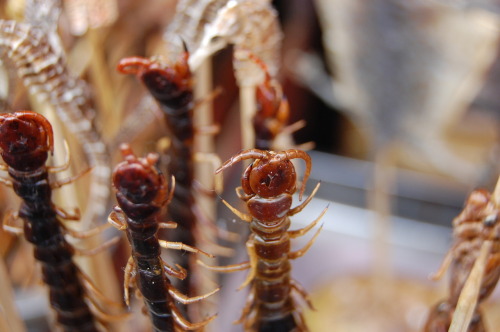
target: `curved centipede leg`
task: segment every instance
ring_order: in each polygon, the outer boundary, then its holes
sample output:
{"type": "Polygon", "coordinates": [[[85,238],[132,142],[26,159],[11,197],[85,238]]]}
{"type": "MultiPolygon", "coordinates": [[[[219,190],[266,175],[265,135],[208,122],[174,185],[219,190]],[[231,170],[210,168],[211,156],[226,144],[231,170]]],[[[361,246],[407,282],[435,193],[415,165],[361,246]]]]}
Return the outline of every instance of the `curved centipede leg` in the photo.
{"type": "Polygon", "coordinates": [[[115,210],[110,213],[107,220],[110,225],[111,223],[111,225],[119,230],[125,230],[127,227],[127,225],[121,214],[118,214],[118,211],[115,210]]]}
{"type": "Polygon", "coordinates": [[[76,175],[65,179],[52,182],[50,184],[51,189],[57,189],[65,185],[70,184],[74,182],[85,175],[91,172],[93,168],[88,168],[88,169],[76,175]]]}
{"type": "Polygon", "coordinates": [[[65,220],[77,221],[80,220],[81,215],[80,214],[80,210],[77,208],[75,208],[73,213],[70,213],[63,209],[64,208],[58,207],[56,205],[55,210],[56,214],[61,218],[65,220]]]}
{"type": "Polygon", "coordinates": [[[255,294],[254,287],[252,287],[245,301],[245,303],[244,307],[240,316],[237,320],[233,322],[234,325],[238,325],[244,322],[249,317],[249,313],[255,308],[255,294]]]}
{"type": "Polygon", "coordinates": [[[301,300],[302,300],[307,304],[310,309],[315,310],[314,306],[313,306],[311,300],[310,302],[309,296],[307,292],[303,286],[298,282],[294,279],[293,280],[291,277],[290,282],[292,289],[293,290],[297,293],[296,294],[300,295],[301,300]]]}
{"type": "Polygon", "coordinates": [[[114,322],[122,320],[130,316],[130,313],[126,312],[124,313],[112,314],[108,314],[103,311],[105,310],[98,305],[100,304],[95,303],[95,300],[90,297],[85,297],[88,299],[88,303],[90,311],[91,311],[100,322],[114,322]]]}
{"type": "Polygon", "coordinates": [[[195,253],[199,253],[211,258],[214,258],[215,256],[204,251],[185,244],[181,242],[173,242],[162,240],[158,240],[160,246],[166,249],[183,250],[195,253]]]}
{"type": "Polygon", "coordinates": [[[251,235],[246,243],[247,252],[249,256],[250,268],[250,270],[246,277],[244,281],[238,288],[238,290],[240,290],[246,287],[255,277],[257,269],[257,266],[259,259],[255,251],[254,240],[255,236],[256,235],[252,234],[251,235]]]}
{"type": "Polygon", "coordinates": [[[168,290],[169,292],[175,299],[183,304],[189,304],[197,302],[209,297],[219,291],[220,289],[219,287],[208,293],[202,295],[191,297],[189,297],[179,292],[173,285],[169,284],[168,286],[168,290]]]}
{"type": "Polygon", "coordinates": [[[65,160],[63,164],[59,166],[49,166],[47,167],[47,171],[50,173],[55,173],[63,171],[68,169],[70,165],[70,152],[68,144],[66,140],[64,140],[63,143],[64,143],[65,155],[65,160]]]}
{"type": "Polygon", "coordinates": [[[299,205],[291,209],[290,210],[288,214],[290,216],[292,216],[302,211],[305,207],[310,202],[317,192],[320,186],[321,182],[318,182],[318,183],[313,190],[307,199],[299,205]]]}
{"type": "Polygon", "coordinates": [[[174,320],[180,327],[186,330],[196,330],[201,328],[208,324],[210,322],[217,317],[217,315],[213,315],[202,321],[197,323],[192,323],[186,320],[175,306],[172,306],[171,308],[174,320]]]}
{"type": "Polygon", "coordinates": [[[132,273],[135,268],[135,263],[132,256],[130,256],[127,262],[126,266],[124,270],[124,301],[129,308],[130,304],[130,293],[129,291],[131,287],[131,285],[134,281],[135,277],[132,273]]]}
{"type": "Polygon", "coordinates": [[[226,201],[223,199],[221,199],[222,201],[231,211],[232,212],[242,220],[246,222],[249,222],[253,219],[252,215],[244,213],[235,208],[226,201]]]}
{"type": "Polygon", "coordinates": [[[181,280],[184,280],[187,276],[187,271],[179,265],[177,263],[176,266],[178,270],[176,270],[168,264],[162,259],[162,263],[164,271],[169,275],[177,278],[181,280]]]}
{"type": "Polygon", "coordinates": [[[9,211],[4,217],[2,223],[2,227],[4,231],[14,234],[19,235],[24,233],[24,231],[22,227],[13,225],[13,222],[21,220],[18,215],[18,211],[9,211]]]}
{"type": "Polygon", "coordinates": [[[328,209],[328,205],[320,214],[315,220],[305,227],[300,229],[287,231],[290,238],[296,238],[304,235],[314,227],[322,218],[327,211],[328,209]]]}
{"type": "Polygon", "coordinates": [[[104,303],[107,306],[115,307],[116,308],[123,309],[123,307],[122,303],[119,303],[111,300],[104,295],[95,285],[88,275],[81,271],[78,271],[81,278],[84,286],[86,290],[87,291],[94,296],[100,301],[104,303]]]}
{"type": "Polygon", "coordinates": [[[288,254],[288,258],[291,259],[295,259],[301,257],[308,251],[315,241],[321,231],[323,227],[323,225],[321,225],[321,226],[315,234],[308,242],[303,248],[296,251],[291,252],[288,254]]]}

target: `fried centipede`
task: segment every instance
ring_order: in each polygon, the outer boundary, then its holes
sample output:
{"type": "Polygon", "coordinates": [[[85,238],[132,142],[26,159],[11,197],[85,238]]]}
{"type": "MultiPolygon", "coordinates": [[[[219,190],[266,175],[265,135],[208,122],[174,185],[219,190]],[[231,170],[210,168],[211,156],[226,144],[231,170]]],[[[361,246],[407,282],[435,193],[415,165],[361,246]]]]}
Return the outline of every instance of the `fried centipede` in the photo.
{"type": "Polygon", "coordinates": [[[292,196],[296,191],[296,171],[290,159],[300,158],[306,162],[306,169],[299,195],[300,201],[312,166],[310,156],[301,150],[290,150],[279,152],[250,149],[239,153],[223,164],[217,171],[218,174],[241,160],[256,159],[245,171],[242,177],[242,186],[237,188],[236,193],[246,204],[250,214],[244,213],[236,209],[223,200],[230,210],[244,221],[249,223],[251,234],[246,244],[250,260],[239,264],[224,266],[209,266],[200,261],[198,262],[209,269],[221,272],[232,272],[251,269],[241,288],[251,283],[251,290],[239,322],[244,324],[245,330],[262,332],[266,331],[308,331],[296,302],[296,297],[301,296],[311,306],[305,291],[291,276],[291,260],[298,258],[305,254],[319,234],[321,227],[306,245],[301,250],[291,251],[291,239],[304,235],[315,226],[326,212],[326,207],[318,218],[302,229],[290,230],[290,217],[302,211],[311,200],[319,188],[319,183],[308,198],[298,206],[292,208],[292,196]]]}
{"type": "MultiPolygon", "coordinates": [[[[197,206],[194,194],[196,188],[194,178],[194,163],[197,155],[194,150],[194,135],[198,130],[193,123],[193,115],[194,107],[192,77],[188,63],[189,54],[186,50],[174,64],[168,64],[157,58],[146,59],[148,58],[134,57],[122,59],[118,66],[118,71],[125,74],[134,74],[141,80],[160,105],[170,134],[168,173],[176,178],[176,186],[168,213],[169,218],[178,222],[179,228],[176,233],[175,240],[194,247],[199,240],[211,243],[200,229],[200,224],[207,229],[216,230],[213,224],[200,210],[197,206]]],[[[179,258],[181,266],[186,266],[189,271],[195,269],[195,264],[189,256],[184,255],[179,258]]],[[[186,283],[187,288],[182,289],[189,294],[197,291],[188,272],[186,283]]],[[[211,244],[214,249],[218,249],[218,254],[224,254],[224,248],[211,244]]]]}
{"type": "Polygon", "coordinates": [[[113,173],[113,185],[115,189],[118,205],[109,217],[109,222],[119,229],[127,231],[127,237],[133,251],[125,269],[125,301],[129,304],[128,290],[134,278],[147,306],[154,330],[158,332],[173,331],[178,327],[191,330],[201,328],[213,319],[215,315],[199,323],[191,323],[185,319],[175,305],[175,301],[179,301],[184,304],[192,303],[204,299],[218,291],[217,289],[205,295],[190,298],[179,292],[170,282],[166,274],[181,279],[186,279],[186,271],[177,264],[177,270],[164,262],[160,256],[160,248],[183,250],[212,256],[200,250],[182,243],[159,240],[157,233],[160,228],[174,228],[178,225],[174,222],[163,222],[159,220],[161,209],[171,201],[175,186],[173,182],[169,193],[167,181],[164,176],[155,169],[155,165],[158,159],[158,155],[150,154],[145,158],[137,158],[127,144],[123,144],[121,148],[125,161],[117,165],[113,173]]]}
{"type": "Polygon", "coordinates": [[[440,278],[451,264],[449,288],[449,297],[445,300],[438,303],[432,308],[424,329],[425,332],[435,332],[448,331],[452,322],[452,316],[457,307],[463,289],[485,241],[492,241],[492,246],[486,257],[484,273],[480,282],[477,303],[468,303],[475,307],[467,332],[485,332],[485,325],[481,314],[480,305],[493,291],[500,277],[500,207],[496,205],[490,193],[485,190],[475,190],[469,196],[462,211],[453,221],[453,233],[454,243],[445,258],[441,267],[434,277],[434,279],[440,278]]]}
{"type": "MultiPolygon", "coordinates": [[[[102,228],[96,228],[87,232],[75,232],[65,227],[58,219],[77,220],[79,216],[71,215],[54,205],[51,198],[52,190],[75,180],[71,178],[57,182],[49,180],[49,173],[65,169],[69,164],[58,167],[45,166],[49,153],[53,153],[54,139],[50,123],[40,114],[29,111],[23,111],[10,114],[0,114],[0,154],[7,166],[3,165],[7,170],[12,180],[0,179],[3,184],[13,188],[15,192],[22,200],[19,212],[7,215],[3,224],[4,229],[17,234],[24,233],[25,239],[34,245],[34,257],[41,265],[43,280],[49,289],[50,304],[56,313],[56,320],[64,332],[98,332],[97,324],[110,320],[110,316],[104,313],[101,303],[112,304],[112,302],[103,298],[87,276],[82,273],[74,262],[73,257],[77,250],[82,251],[71,246],[65,239],[65,234],[82,239],[97,234],[102,228]],[[24,223],[23,229],[13,224],[19,217],[24,223]]],[[[103,249],[116,241],[111,241],[97,249],[103,249]]]]}

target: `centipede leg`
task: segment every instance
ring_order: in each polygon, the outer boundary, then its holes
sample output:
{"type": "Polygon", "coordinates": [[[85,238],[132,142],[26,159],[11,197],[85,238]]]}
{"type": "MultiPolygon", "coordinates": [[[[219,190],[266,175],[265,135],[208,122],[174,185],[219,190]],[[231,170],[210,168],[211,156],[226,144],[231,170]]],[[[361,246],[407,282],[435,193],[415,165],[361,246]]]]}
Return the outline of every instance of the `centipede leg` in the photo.
{"type": "Polygon", "coordinates": [[[289,259],[295,259],[301,257],[308,251],[315,241],[321,231],[323,227],[323,225],[322,225],[315,234],[302,249],[295,251],[289,253],[288,256],[289,259]]]}
{"type": "Polygon", "coordinates": [[[130,315],[129,313],[109,314],[105,313],[103,309],[99,307],[99,305],[90,297],[85,297],[88,299],[88,303],[90,311],[91,311],[100,322],[114,322],[122,320],[126,318],[130,315]]]}
{"type": "Polygon", "coordinates": [[[168,288],[169,288],[169,292],[175,299],[183,304],[189,304],[197,302],[209,297],[210,296],[214,294],[220,290],[220,288],[217,288],[210,292],[202,295],[191,297],[189,297],[179,292],[173,285],[169,285],[168,288]]]}
{"type": "Polygon", "coordinates": [[[322,218],[327,211],[328,209],[328,205],[315,220],[305,227],[301,229],[288,231],[288,234],[290,238],[296,238],[304,235],[309,231],[316,226],[316,225],[322,218]]]}
{"type": "Polygon", "coordinates": [[[222,201],[230,210],[232,212],[242,220],[246,222],[249,222],[254,218],[249,214],[244,213],[235,208],[226,201],[227,200],[222,199],[222,201]]]}
{"type": "Polygon", "coordinates": [[[179,265],[177,263],[176,266],[179,269],[177,270],[176,270],[164,261],[162,259],[162,263],[164,270],[168,275],[173,276],[181,280],[184,280],[187,276],[187,271],[179,265]]]}
{"type": "Polygon", "coordinates": [[[23,228],[19,226],[13,225],[12,223],[20,220],[19,216],[17,211],[13,212],[14,211],[9,211],[4,217],[2,223],[3,230],[10,233],[18,235],[23,234],[24,232],[23,228]]]}
{"type": "Polygon", "coordinates": [[[214,258],[215,256],[204,251],[185,244],[180,242],[172,242],[163,240],[159,240],[159,242],[160,246],[166,249],[183,250],[195,253],[203,254],[204,255],[211,258],[214,258]]]}
{"type": "Polygon", "coordinates": [[[213,315],[202,321],[197,323],[192,323],[186,320],[175,306],[172,306],[171,308],[174,319],[177,324],[182,328],[186,330],[195,330],[199,329],[203,327],[216,318],[217,315],[213,315]]]}
{"type": "Polygon", "coordinates": [[[256,235],[252,234],[249,239],[246,243],[247,252],[249,256],[250,268],[250,270],[246,278],[243,283],[239,286],[238,290],[240,290],[246,287],[255,277],[257,271],[258,257],[255,251],[254,241],[256,235]]]}
{"type": "Polygon", "coordinates": [[[111,225],[119,230],[124,230],[127,228],[126,223],[121,214],[118,214],[117,211],[114,211],[110,213],[107,220],[111,225]]]}
{"type": "Polygon", "coordinates": [[[114,307],[119,309],[123,309],[123,305],[120,303],[111,300],[104,295],[95,285],[88,275],[87,275],[81,271],[79,271],[79,275],[82,280],[83,283],[85,288],[88,292],[94,296],[101,302],[108,306],[114,307]]]}
{"type": "Polygon", "coordinates": [[[65,153],[65,160],[63,164],[59,166],[49,166],[47,167],[47,171],[50,173],[55,173],[64,171],[68,169],[70,165],[70,152],[67,141],[65,140],[62,142],[64,143],[65,153]]]}
{"type": "Polygon", "coordinates": [[[291,209],[288,215],[291,216],[292,216],[302,211],[312,199],[314,197],[318,190],[320,186],[321,182],[318,182],[318,183],[315,187],[312,192],[309,196],[304,202],[297,206],[291,209]]]}
{"type": "Polygon", "coordinates": [[[59,207],[55,207],[55,211],[57,215],[61,218],[65,220],[69,220],[74,221],[80,220],[80,210],[77,208],[75,208],[73,213],[70,213],[65,210],[64,209],[59,207]]]}
{"type": "Polygon", "coordinates": [[[314,310],[314,308],[311,301],[310,300],[307,292],[303,286],[300,283],[293,279],[290,279],[290,283],[292,288],[296,293],[296,294],[300,296],[301,300],[302,300],[307,304],[310,309],[314,310]]]}
{"type": "Polygon", "coordinates": [[[88,169],[76,175],[62,180],[51,182],[50,185],[51,189],[57,189],[65,185],[70,184],[74,182],[85,175],[86,175],[91,172],[93,168],[88,168],[88,169]]]}
{"type": "Polygon", "coordinates": [[[240,316],[238,320],[234,321],[233,324],[237,325],[242,323],[248,318],[249,314],[255,307],[255,294],[254,287],[252,287],[246,299],[244,307],[240,316]]]}
{"type": "Polygon", "coordinates": [[[126,266],[124,270],[124,300],[127,306],[130,306],[130,295],[129,290],[131,287],[131,285],[134,281],[135,277],[136,276],[131,273],[135,270],[135,263],[132,256],[130,256],[127,262],[126,266]]]}

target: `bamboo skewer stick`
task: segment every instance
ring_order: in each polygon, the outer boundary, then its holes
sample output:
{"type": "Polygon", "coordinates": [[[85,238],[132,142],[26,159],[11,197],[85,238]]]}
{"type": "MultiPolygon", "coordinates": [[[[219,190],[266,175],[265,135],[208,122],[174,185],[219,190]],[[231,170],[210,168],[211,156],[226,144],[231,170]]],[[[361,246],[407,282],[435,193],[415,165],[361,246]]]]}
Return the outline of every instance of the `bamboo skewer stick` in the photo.
{"type": "MultiPolygon", "coordinates": [[[[488,260],[490,254],[493,246],[493,241],[489,239],[484,241],[481,247],[480,252],[465,283],[459,298],[455,312],[453,314],[452,321],[448,332],[467,332],[469,326],[476,308],[482,281],[488,260]]],[[[499,178],[492,196],[492,201],[496,206],[500,206],[500,176],[499,178]]]]}
{"type": "Polygon", "coordinates": [[[460,295],[455,312],[454,312],[451,325],[448,332],[467,332],[469,326],[477,305],[477,301],[481,287],[481,281],[483,277],[487,260],[492,248],[493,243],[490,239],[483,242],[478,258],[476,260],[468,278],[460,295]]]}

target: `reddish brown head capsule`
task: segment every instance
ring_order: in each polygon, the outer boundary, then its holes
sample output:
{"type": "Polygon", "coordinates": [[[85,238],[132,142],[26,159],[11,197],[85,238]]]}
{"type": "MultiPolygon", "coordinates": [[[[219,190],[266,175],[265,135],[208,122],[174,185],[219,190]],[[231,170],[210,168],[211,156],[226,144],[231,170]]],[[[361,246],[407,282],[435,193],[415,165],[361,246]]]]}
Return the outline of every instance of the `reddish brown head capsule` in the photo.
{"type": "Polygon", "coordinates": [[[161,207],[165,201],[166,191],[166,186],[164,177],[159,174],[155,167],[158,157],[156,154],[151,154],[144,158],[137,158],[127,144],[123,144],[121,148],[125,161],[117,165],[113,173],[113,185],[117,191],[117,199],[120,206],[127,214],[132,215],[139,213],[150,213],[141,208],[141,205],[145,207],[149,206],[148,210],[155,211],[161,207]]]}
{"type": "Polygon", "coordinates": [[[184,97],[184,92],[191,89],[191,74],[187,60],[189,56],[185,51],[180,57],[178,61],[172,64],[169,64],[159,58],[155,58],[131,57],[122,59],[117,66],[117,70],[124,74],[133,74],[142,80],[152,95],[156,98],[162,101],[171,100],[171,103],[182,103],[176,99],[184,97]]]}
{"type": "Polygon", "coordinates": [[[295,192],[296,174],[294,166],[290,160],[300,158],[306,162],[306,169],[299,195],[300,200],[305,189],[305,185],[310,174],[311,168],[311,160],[308,154],[303,151],[294,149],[278,152],[258,150],[259,149],[250,149],[241,152],[234,156],[223,164],[215,173],[220,173],[225,169],[240,161],[250,159],[256,159],[254,163],[247,168],[242,178],[242,188],[247,195],[251,195],[256,194],[264,198],[276,196],[283,193],[292,194],[295,192]]]}
{"type": "Polygon", "coordinates": [[[0,153],[5,162],[11,167],[19,171],[30,171],[38,169],[44,165],[48,156],[48,152],[53,152],[53,135],[52,128],[47,119],[40,114],[29,111],[23,111],[12,113],[0,115],[0,153]]]}

